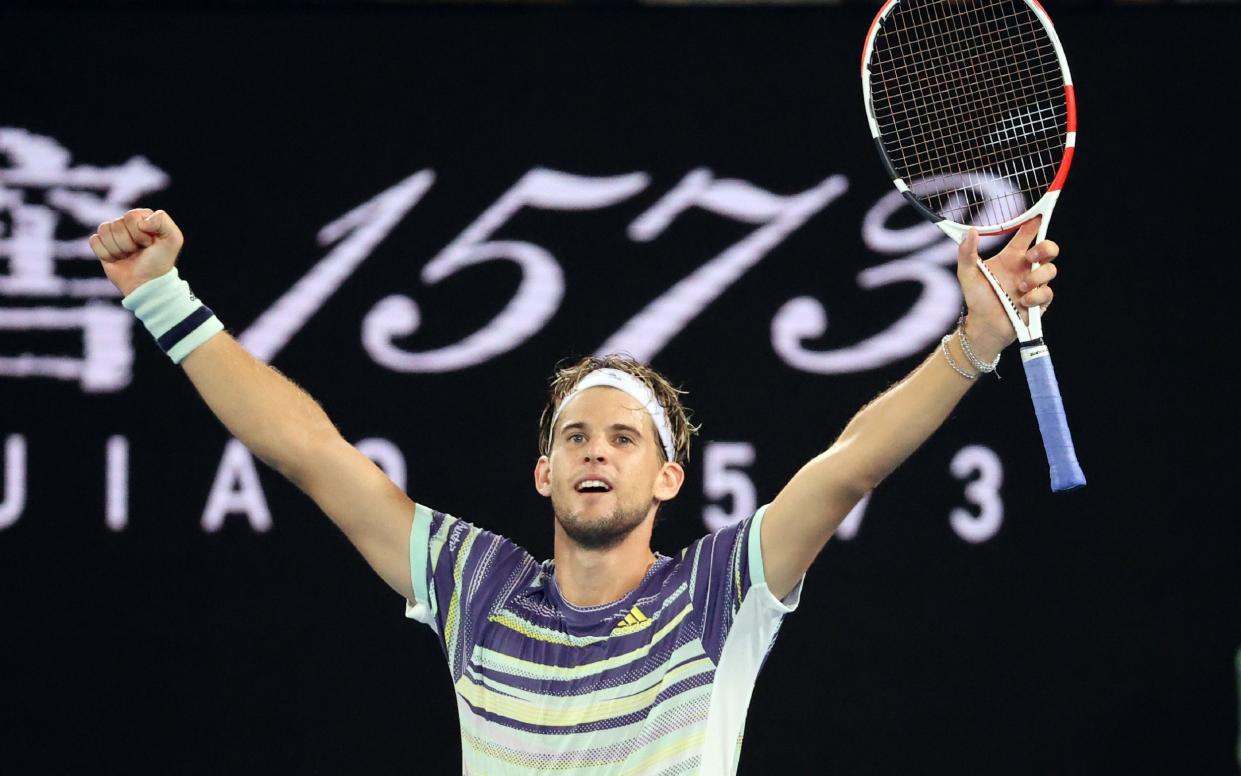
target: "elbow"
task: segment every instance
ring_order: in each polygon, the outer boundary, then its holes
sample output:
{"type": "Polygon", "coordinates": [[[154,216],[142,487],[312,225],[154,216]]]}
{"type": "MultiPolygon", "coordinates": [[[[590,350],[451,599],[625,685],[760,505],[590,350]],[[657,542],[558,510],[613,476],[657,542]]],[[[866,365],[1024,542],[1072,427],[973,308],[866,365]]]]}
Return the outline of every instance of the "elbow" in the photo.
{"type": "Polygon", "coordinates": [[[876,488],[883,477],[859,477],[843,483],[841,487],[845,497],[850,503],[855,504],[876,488]]]}
{"type": "Polygon", "coordinates": [[[859,500],[874,489],[890,474],[890,470],[868,465],[865,457],[856,455],[850,445],[839,442],[815,460],[831,483],[833,490],[855,501],[859,500]]]}
{"type": "Polygon", "coordinates": [[[892,472],[888,471],[871,471],[860,474],[852,484],[852,489],[859,499],[874,490],[892,472]]]}

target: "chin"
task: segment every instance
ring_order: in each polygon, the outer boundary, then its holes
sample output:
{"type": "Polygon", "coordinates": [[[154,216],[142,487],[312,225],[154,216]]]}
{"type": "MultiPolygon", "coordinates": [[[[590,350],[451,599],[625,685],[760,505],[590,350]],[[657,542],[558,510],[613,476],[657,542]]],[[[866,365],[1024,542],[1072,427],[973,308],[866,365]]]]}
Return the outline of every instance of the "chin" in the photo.
{"type": "Polygon", "coordinates": [[[622,507],[614,503],[596,505],[593,509],[568,509],[557,499],[553,499],[553,507],[557,521],[568,538],[583,548],[601,550],[616,546],[645,521],[648,509],[643,506],[622,507]]]}

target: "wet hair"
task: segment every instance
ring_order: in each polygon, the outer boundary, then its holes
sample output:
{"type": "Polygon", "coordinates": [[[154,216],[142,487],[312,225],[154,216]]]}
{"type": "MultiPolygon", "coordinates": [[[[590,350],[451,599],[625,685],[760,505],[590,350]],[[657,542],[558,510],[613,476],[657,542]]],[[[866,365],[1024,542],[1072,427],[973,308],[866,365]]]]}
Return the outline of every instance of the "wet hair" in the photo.
{"type": "MultiPolygon", "coordinates": [[[[689,461],[691,436],[698,432],[699,426],[690,423],[690,412],[682,403],[680,397],[686,392],[672,385],[668,379],[652,368],[626,355],[587,356],[571,365],[557,368],[549,383],[548,400],[539,421],[539,447],[542,454],[550,454],[553,434],[552,424],[558,407],[580,381],[593,371],[606,368],[615,369],[636,377],[649,387],[665,413],[671,433],[675,462],[684,465],[689,461]]],[[[662,445],[657,444],[659,458],[664,461],[667,457],[662,445]]]]}

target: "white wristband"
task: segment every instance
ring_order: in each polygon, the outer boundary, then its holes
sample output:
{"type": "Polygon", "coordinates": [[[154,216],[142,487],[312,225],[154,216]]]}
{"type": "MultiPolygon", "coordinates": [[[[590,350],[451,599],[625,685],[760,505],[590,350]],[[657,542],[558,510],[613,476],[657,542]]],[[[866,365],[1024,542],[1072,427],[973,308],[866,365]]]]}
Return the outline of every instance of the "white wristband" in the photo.
{"type": "Polygon", "coordinates": [[[122,300],[122,305],[135,314],[174,363],[178,364],[197,347],[224,329],[223,325],[209,308],[196,298],[175,267],[166,274],[145,282],[122,300]]]}

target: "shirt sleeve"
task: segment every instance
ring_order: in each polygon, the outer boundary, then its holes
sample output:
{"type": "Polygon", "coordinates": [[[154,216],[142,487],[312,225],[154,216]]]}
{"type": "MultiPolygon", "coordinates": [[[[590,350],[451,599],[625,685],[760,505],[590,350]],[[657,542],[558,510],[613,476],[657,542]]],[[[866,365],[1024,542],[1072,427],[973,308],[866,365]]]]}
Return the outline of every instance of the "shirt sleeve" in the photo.
{"type": "Polygon", "coordinates": [[[507,539],[449,515],[417,504],[410,536],[410,560],[414,599],[406,602],[406,616],[430,626],[438,635],[456,681],[473,642],[475,630],[537,564],[524,549],[507,539]]]}
{"type": "Polygon", "coordinates": [[[761,546],[761,524],[767,508],[766,504],[752,516],[700,539],[688,548],[686,558],[692,565],[690,588],[693,603],[700,619],[703,646],[711,658],[718,661],[726,638],[732,627],[734,619],[747,596],[761,596],[761,606],[779,617],[795,610],[799,602],[804,576],[783,600],[777,598],[767,588],[761,546]]]}

